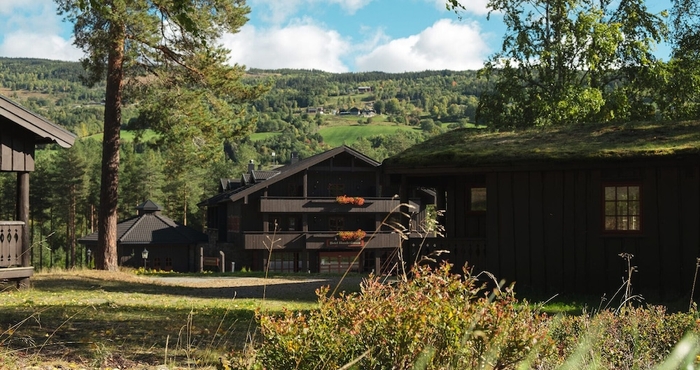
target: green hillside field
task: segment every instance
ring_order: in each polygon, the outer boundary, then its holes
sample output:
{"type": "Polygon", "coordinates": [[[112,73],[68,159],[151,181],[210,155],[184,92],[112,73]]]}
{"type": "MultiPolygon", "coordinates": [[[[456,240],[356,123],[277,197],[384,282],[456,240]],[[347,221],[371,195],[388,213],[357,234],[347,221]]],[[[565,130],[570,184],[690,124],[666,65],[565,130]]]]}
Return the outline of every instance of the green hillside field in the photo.
{"type": "Polygon", "coordinates": [[[319,132],[323,138],[325,143],[332,147],[336,147],[344,144],[348,145],[353,143],[361,137],[369,137],[381,135],[389,135],[401,130],[416,130],[416,128],[403,125],[360,125],[357,124],[353,125],[324,127],[320,128],[319,132]]]}

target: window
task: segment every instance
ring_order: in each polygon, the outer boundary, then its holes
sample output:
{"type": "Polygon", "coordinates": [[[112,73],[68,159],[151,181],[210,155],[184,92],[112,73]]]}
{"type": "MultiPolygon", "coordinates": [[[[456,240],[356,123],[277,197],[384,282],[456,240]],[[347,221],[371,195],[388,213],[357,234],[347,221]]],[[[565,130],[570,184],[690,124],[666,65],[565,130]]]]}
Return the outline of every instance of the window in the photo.
{"type": "Polygon", "coordinates": [[[163,268],[167,271],[171,271],[173,267],[173,262],[172,258],[168,257],[166,257],[165,260],[165,268],[163,268]]]}
{"type": "Polygon", "coordinates": [[[331,196],[338,196],[345,195],[345,193],[344,184],[329,184],[328,189],[330,197],[331,196]]]}
{"type": "Polygon", "coordinates": [[[328,230],[333,231],[339,231],[343,230],[344,226],[344,218],[342,217],[329,217],[329,221],[328,230]]]}
{"type": "Polygon", "coordinates": [[[604,186],[604,231],[637,232],[641,230],[641,212],[640,185],[617,185],[615,186],[604,186]]]}
{"type": "Polygon", "coordinates": [[[470,190],[470,211],[475,212],[485,212],[487,209],[487,189],[484,187],[471,187],[470,190]]]}
{"type": "Polygon", "coordinates": [[[299,271],[301,263],[296,253],[288,252],[273,252],[270,256],[267,267],[269,271],[274,272],[292,272],[299,271]],[[297,268],[295,271],[295,264],[298,264],[297,268]]]}

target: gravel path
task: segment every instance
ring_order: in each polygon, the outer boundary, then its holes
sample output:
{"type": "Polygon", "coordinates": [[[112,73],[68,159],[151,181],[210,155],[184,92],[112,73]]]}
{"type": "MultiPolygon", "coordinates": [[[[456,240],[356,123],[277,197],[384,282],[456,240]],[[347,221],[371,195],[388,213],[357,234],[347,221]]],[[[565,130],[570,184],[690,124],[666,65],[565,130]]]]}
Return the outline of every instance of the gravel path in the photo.
{"type": "Polygon", "coordinates": [[[202,296],[228,298],[262,298],[264,294],[267,299],[300,300],[317,300],[315,291],[322,286],[330,286],[332,291],[340,283],[339,291],[359,291],[361,282],[365,278],[361,276],[349,276],[341,281],[341,277],[316,277],[312,275],[301,277],[273,277],[269,278],[243,277],[143,277],[160,284],[189,289],[193,295],[202,296]]]}

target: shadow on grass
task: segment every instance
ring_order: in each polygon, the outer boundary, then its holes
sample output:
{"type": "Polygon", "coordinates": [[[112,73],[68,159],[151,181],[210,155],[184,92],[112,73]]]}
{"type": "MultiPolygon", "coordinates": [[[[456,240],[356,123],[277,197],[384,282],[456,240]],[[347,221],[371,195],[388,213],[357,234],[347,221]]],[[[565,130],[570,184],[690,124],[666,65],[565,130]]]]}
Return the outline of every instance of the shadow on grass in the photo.
{"type": "MultiPolygon", "coordinates": [[[[92,278],[79,278],[45,279],[33,281],[33,290],[48,292],[61,292],[67,289],[91,291],[98,290],[107,292],[136,293],[151,295],[165,295],[198,298],[243,298],[260,299],[264,296],[268,299],[302,302],[317,302],[316,289],[328,285],[334,288],[338,283],[339,278],[325,278],[303,279],[293,282],[277,283],[272,278],[267,286],[258,283],[252,284],[245,284],[245,277],[242,283],[232,281],[240,278],[221,278],[216,280],[220,283],[230,279],[234,286],[213,287],[199,286],[198,287],[166,284],[171,278],[148,278],[138,282],[114,281],[92,278]],[[146,279],[159,279],[155,282],[150,282],[146,279]]],[[[343,281],[338,290],[350,292],[359,291],[361,277],[352,277],[343,281]]],[[[191,283],[195,283],[199,280],[208,278],[186,278],[191,283]]]]}

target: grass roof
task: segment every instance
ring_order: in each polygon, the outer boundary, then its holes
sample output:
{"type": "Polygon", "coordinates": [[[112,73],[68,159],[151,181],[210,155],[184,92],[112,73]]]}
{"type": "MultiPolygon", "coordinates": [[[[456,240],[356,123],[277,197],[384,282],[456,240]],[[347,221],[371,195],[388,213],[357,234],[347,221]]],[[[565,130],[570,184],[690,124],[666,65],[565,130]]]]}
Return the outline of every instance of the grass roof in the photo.
{"type": "Polygon", "coordinates": [[[499,132],[471,129],[458,129],[428,140],[386,160],[385,164],[390,167],[414,167],[444,165],[455,166],[481,166],[548,162],[556,163],[597,161],[608,159],[639,159],[700,154],[700,121],[686,121],[682,122],[639,122],[620,124],[592,124],[537,128],[506,132],[499,132]]]}

